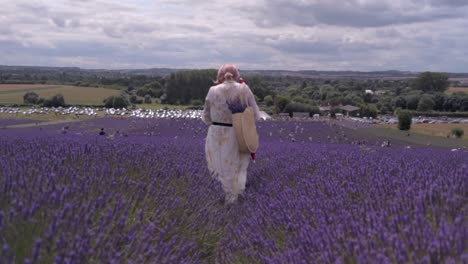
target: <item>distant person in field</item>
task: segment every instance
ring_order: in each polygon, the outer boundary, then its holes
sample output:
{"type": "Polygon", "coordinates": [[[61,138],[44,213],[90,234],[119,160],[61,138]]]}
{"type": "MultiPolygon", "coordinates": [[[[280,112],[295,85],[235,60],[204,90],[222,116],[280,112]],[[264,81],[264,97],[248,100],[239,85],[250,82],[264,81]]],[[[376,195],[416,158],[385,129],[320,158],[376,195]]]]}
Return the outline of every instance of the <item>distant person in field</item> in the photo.
{"type": "Polygon", "coordinates": [[[247,171],[251,156],[249,153],[241,153],[232,124],[232,114],[241,111],[250,105],[254,110],[255,120],[259,119],[260,113],[253,94],[250,89],[242,80],[238,70],[235,65],[229,64],[225,64],[219,69],[215,85],[210,88],[206,98],[202,118],[203,122],[209,126],[208,132],[206,140],[205,151],[208,167],[210,174],[221,182],[225,195],[225,203],[229,204],[235,202],[240,194],[244,192],[246,183],[247,171]]]}
{"type": "Polygon", "coordinates": [[[103,127],[102,129],[101,127],[100,133],[99,131],[99,135],[104,136],[106,134],[103,127]]]}

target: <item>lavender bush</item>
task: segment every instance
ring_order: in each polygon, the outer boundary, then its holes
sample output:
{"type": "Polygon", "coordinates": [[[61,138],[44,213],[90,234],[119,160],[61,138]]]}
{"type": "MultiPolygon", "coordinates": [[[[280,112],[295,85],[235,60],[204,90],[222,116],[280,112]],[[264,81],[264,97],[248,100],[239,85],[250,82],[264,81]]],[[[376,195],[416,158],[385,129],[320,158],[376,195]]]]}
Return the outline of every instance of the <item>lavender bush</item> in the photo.
{"type": "Polygon", "coordinates": [[[226,101],[226,103],[228,106],[228,107],[232,114],[238,113],[242,113],[247,107],[247,106],[243,104],[239,98],[236,99],[231,101],[226,101]]]}
{"type": "Polygon", "coordinates": [[[433,148],[380,148],[372,145],[365,147],[348,144],[358,138],[345,128],[322,123],[265,122],[259,123],[261,146],[256,163],[250,166],[246,193],[235,206],[227,207],[220,202],[223,194],[219,184],[208,176],[204,154],[204,138],[207,130],[199,121],[177,120],[140,120],[110,118],[70,124],[69,133],[60,135],[60,126],[49,126],[41,130],[37,128],[0,130],[0,263],[319,263],[399,263],[412,262],[417,263],[466,262],[466,212],[468,154],[433,148]],[[100,137],[96,132],[103,126],[114,138],[100,137]]]}

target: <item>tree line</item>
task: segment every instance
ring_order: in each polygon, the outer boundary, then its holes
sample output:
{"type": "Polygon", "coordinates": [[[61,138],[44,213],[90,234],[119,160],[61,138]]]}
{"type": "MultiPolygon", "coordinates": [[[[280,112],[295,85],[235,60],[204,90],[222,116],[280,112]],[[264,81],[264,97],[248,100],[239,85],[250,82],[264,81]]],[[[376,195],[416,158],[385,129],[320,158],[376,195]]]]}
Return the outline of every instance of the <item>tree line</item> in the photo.
{"type": "MultiPolygon", "coordinates": [[[[356,80],[352,79],[335,80],[325,79],[309,79],[293,76],[267,76],[251,75],[243,76],[246,82],[252,90],[262,108],[271,114],[285,112],[302,112],[317,113],[320,106],[354,105],[362,109],[358,113],[362,116],[374,116],[378,113],[384,114],[403,109],[424,112],[432,111],[455,112],[468,112],[468,94],[460,92],[449,94],[445,92],[450,84],[448,75],[444,73],[425,72],[420,74],[414,79],[389,80],[385,79],[356,80]]],[[[214,85],[217,73],[215,69],[208,69],[204,70],[190,70],[174,72],[165,77],[133,76],[124,80],[120,78],[113,79],[101,78],[99,82],[105,85],[117,84],[122,85],[122,99],[118,99],[116,104],[110,103],[115,101],[115,97],[106,99],[103,104],[110,107],[116,106],[146,103],[155,103],[189,105],[200,107],[203,103],[209,88],[214,85]]],[[[44,101],[28,100],[31,103],[43,103],[44,101]]]]}

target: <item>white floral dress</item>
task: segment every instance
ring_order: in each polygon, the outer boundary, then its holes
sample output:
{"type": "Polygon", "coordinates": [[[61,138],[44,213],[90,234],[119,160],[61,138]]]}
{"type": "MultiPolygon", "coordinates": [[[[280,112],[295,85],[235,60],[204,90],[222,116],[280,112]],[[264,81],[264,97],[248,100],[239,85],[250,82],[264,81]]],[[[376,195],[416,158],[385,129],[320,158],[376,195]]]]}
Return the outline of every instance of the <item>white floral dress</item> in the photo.
{"type": "Polygon", "coordinates": [[[234,202],[237,198],[245,189],[247,170],[250,160],[250,154],[240,153],[238,145],[233,127],[216,125],[212,122],[228,124],[232,124],[232,113],[229,106],[230,102],[242,100],[245,106],[253,106],[257,121],[260,115],[259,109],[255,101],[255,98],[249,87],[245,84],[241,84],[234,81],[225,81],[224,83],[211,87],[206,98],[202,119],[205,124],[210,125],[207,135],[205,149],[208,168],[212,176],[217,178],[221,183],[226,196],[226,203],[234,202]]]}

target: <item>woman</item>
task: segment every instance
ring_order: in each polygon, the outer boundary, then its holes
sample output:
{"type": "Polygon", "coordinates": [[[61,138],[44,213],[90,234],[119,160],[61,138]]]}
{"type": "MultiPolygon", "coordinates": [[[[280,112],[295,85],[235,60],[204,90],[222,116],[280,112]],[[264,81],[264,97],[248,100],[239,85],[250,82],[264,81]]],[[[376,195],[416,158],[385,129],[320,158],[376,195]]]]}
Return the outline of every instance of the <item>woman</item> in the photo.
{"type": "Polygon", "coordinates": [[[206,98],[202,119],[204,123],[210,126],[207,135],[205,149],[208,166],[211,175],[220,181],[226,196],[225,203],[232,203],[236,201],[239,194],[242,194],[245,189],[247,170],[250,160],[250,153],[240,153],[232,123],[232,113],[241,112],[248,106],[253,107],[257,121],[259,117],[259,110],[253,94],[247,85],[239,82],[241,80],[239,72],[234,64],[225,64],[219,69],[216,83],[217,85],[210,88],[206,98]]]}

